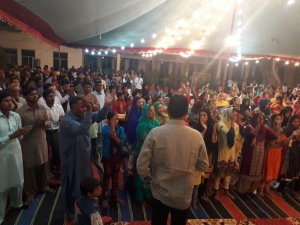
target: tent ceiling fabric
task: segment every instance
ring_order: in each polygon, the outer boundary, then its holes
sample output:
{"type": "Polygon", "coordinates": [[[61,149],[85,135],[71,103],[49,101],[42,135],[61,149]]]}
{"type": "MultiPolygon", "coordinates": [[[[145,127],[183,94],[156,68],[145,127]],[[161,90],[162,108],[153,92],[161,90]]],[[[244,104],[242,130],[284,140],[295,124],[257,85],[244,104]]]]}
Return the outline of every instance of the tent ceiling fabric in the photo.
{"type": "MultiPolygon", "coordinates": [[[[193,45],[197,45],[197,49],[217,52],[226,52],[225,40],[230,34],[235,3],[242,0],[190,0],[186,1],[178,0],[91,0],[64,0],[56,1],[50,0],[36,1],[14,0],[41,18],[51,26],[55,33],[65,40],[67,44],[75,44],[79,46],[109,46],[130,48],[130,44],[134,42],[134,47],[173,48],[183,48],[190,49],[193,45]],[[156,34],[157,38],[152,38],[152,34],[156,34]],[[144,38],[144,44],[140,40],[144,38]]],[[[241,46],[241,54],[262,55],[279,55],[289,57],[300,57],[300,47],[298,39],[300,32],[299,24],[300,16],[300,4],[297,0],[293,5],[288,5],[286,0],[275,1],[271,0],[243,0],[240,6],[242,13],[237,15],[234,21],[234,32],[238,32],[238,21],[242,20],[241,46]]],[[[236,54],[239,47],[232,47],[231,52],[236,54]]]]}

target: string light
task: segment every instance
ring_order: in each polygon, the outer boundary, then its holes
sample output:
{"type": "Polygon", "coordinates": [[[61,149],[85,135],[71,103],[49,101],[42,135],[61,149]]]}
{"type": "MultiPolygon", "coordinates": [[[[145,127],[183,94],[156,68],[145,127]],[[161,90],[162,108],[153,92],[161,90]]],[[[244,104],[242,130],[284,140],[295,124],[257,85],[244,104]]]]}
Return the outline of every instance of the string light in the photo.
{"type": "Polygon", "coordinates": [[[259,63],[259,60],[256,60],[256,63],[259,63]]]}
{"type": "Polygon", "coordinates": [[[238,63],[236,63],[235,66],[238,66],[238,63]]]}
{"type": "Polygon", "coordinates": [[[96,53],[93,51],[90,53],[93,55],[96,53]]]}
{"type": "Polygon", "coordinates": [[[245,65],[248,65],[248,62],[245,62],[245,65]]]}
{"type": "Polygon", "coordinates": [[[227,68],[229,65],[230,64],[227,64],[227,68]]]}
{"type": "Polygon", "coordinates": [[[160,48],[158,52],[161,53],[162,53],[162,50],[160,48]]]}
{"type": "Polygon", "coordinates": [[[143,39],[141,39],[141,43],[144,43],[146,41],[143,39]]]}
{"type": "Polygon", "coordinates": [[[187,30],[185,32],[187,35],[191,33],[189,32],[191,31],[187,30]]]}
{"type": "Polygon", "coordinates": [[[120,48],[123,50],[126,48],[123,46],[120,48]]]}
{"type": "Polygon", "coordinates": [[[176,39],[181,40],[181,36],[177,36],[179,37],[176,39]]]}
{"type": "Polygon", "coordinates": [[[145,54],[143,52],[142,57],[145,57],[145,54]]]}
{"type": "Polygon", "coordinates": [[[98,55],[101,55],[101,52],[99,50],[98,55]]]}
{"type": "Polygon", "coordinates": [[[156,52],[153,52],[153,55],[156,55],[156,52]]]}
{"type": "Polygon", "coordinates": [[[242,21],[240,19],[237,24],[238,24],[239,27],[242,23],[242,21]]]}
{"type": "Polygon", "coordinates": [[[105,54],[108,54],[108,51],[105,51],[105,54]]]}
{"type": "Polygon", "coordinates": [[[132,43],[129,45],[132,47],[134,47],[134,44],[132,43]]]}
{"type": "Polygon", "coordinates": [[[88,53],[90,51],[87,49],[85,49],[85,52],[88,53]]]}
{"type": "Polygon", "coordinates": [[[152,57],[152,54],[149,54],[150,57],[152,57]]]}
{"type": "Polygon", "coordinates": [[[280,61],[280,58],[276,58],[276,61],[280,61]]]}
{"type": "Polygon", "coordinates": [[[112,52],[115,53],[116,53],[116,49],[113,49],[112,52]]]}
{"type": "Polygon", "coordinates": [[[150,55],[146,54],[146,58],[147,57],[150,55]]]}
{"type": "Polygon", "coordinates": [[[195,23],[194,28],[198,28],[199,26],[199,24],[197,23],[195,23]]]}
{"type": "Polygon", "coordinates": [[[243,10],[241,8],[238,12],[238,15],[242,15],[243,14],[243,10]]]}
{"type": "Polygon", "coordinates": [[[295,66],[299,66],[299,62],[297,62],[296,61],[295,66]]]}
{"type": "Polygon", "coordinates": [[[153,39],[157,37],[158,36],[154,33],[152,36],[153,39]]]}
{"type": "Polygon", "coordinates": [[[290,0],[286,3],[289,5],[294,4],[296,2],[294,0],[290,0]]]}
{"type": "Polygon", "coordinates": [[[285,64],[288,65],[289,63],[289,61],[286,61],[285,64]]]}

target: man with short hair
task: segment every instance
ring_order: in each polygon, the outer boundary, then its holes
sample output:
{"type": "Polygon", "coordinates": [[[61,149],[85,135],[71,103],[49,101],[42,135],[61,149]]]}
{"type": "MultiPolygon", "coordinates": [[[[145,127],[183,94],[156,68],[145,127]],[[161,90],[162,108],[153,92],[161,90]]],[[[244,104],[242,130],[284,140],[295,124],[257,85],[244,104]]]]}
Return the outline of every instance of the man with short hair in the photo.
{"type": "MultiPolygon", "coordinates": [[[[51,91],[55,92],[55,90],[52,84],[50,83],[46,83],[43,85],[43,89],[44,91],[49,90],[53,90],[51,91]]],[[[44,98],[42,97],[40,97],[38,101],[38,104],[45,106],[46,106],[46,103],[44,98]]],[[[58,97],[56,95],[55,97],[55,102],[56,104],[60,104],[61,106],[61,103],[58,97]]]]}
{"type": "Polygon", "coordinates": [[[3,90],[7,90],[8,86],[5,74],[5,72],[1,67],[0,69],[0,91],[3,90]]]}
{"type": "Polygon", "coordinates": [[[94,104],[81,97],[77,96],[71,97],[69,101],[70,109],[63,118],[60,124],[60,147],[61,167],[62,189],[62,193],[65,199],[65,203],[67,219],[69,221],[74,221],[75,212],[74,209],[74,204],[76,199],[80,194],[80,181],[86,176],[91,174],[90,161],[91,154],[90,131],[91,124],[95,122],[98,123],[105,119],[108,106],[113,102],[113,97],[110,95],[105,98],[105,102],[103,108],[98,112],[92,112],[93,110],[94,104]]]}
{"type": "MultiPolygon", "coordinates": [[[[63,109],[61,105],[55,103],[55,95],[53,91],[51,90],[46,90],[43,94],[43,99],[44,97],[46,103],[45,107],[51,123],[49,127],[45,129],[46,133],[46,140],[48,145],[48,149],[52,148],[51,149],[52,155],[51,165],[49,165],[50,171],[54,171],[56,172],[59,170],[60,166],[59,144],[59,127],[60,121],[65,114],[63,109]]],[[[61,182],[56,182],[56,180],[55,179],[51,179],[52,184],[58,184],[61,182]]]]}
{"type": "Polygon", "coordinates": [[[24,191],[27,197],[26,202],[28,203],[32,203],[36,192],[38,191],[51,193],[56,192],[48,187],[48,150],[47,146],[45,128],[48,128],[50,126],[46,122],[48,118],[46,109],[41,105],[38,104],[38,96],[37,91],[35,87],[28,87],[23,91],[23,95],[28,103],[21,107],[16,111],[20,116],[22,121],[22,125],[32,128],[30,132],[20,141],[22,149],[23,156],[24,170],[24,191]]]}
{"type": "Polygon", "coordinates": [[[24,184],[23,165],[22,152],[21,147],[19,141],[22,137],[22,135],[25,135],[31,130],[27,127],[22,127],[21,119],[19,115],[11,111],[12,105],[12,97],[8,92],[4,91],[0,91],[0,128],[1,126],[0,135],[0,202],[0,225],[4,220],[4,216],[5,214],[7,199],[9,195],[11,206],[16,209],[27,209],[29,205],[23,205],[22,198],[23,182],[24,184]]]}
{"type": "Polygon", "coordinates": [[[113,84],[116,88],[116,92],[120,92],[119,91],[121,87],[122,79],[119,74],[118,71],[114,77],[113,76],[112,82],[112,86],[113,84]]]}
{"type": "Polygon", "coordinates": [[[70,87],[70,81],[65,79],[61,81],[60,86],[55,91],[55,96],[59,98],[61,104],[65,112],[70,110],[68,109],[70,109],[68,105],[69,98],[75,94],[73,88],[70,87]]]}
{"type": "Polygon", "coordinates": [[[84,93],[77,95],[80,96],[81,96],[87,99],[87,101],[91,102],[92,104],[93,102],[93,112],[101,110],[100,109],[100,104],[97,97],[92,93],[92,83],[89,81],[85,81],[84,83],[83,81],[83,85],[82,83],[84,93]]]}
{"type": "Polygon", "coordinates": [[[150,182],[149,177],[149,172],[148,168],[151,160],[151,172],[152,174],[151,189],[153,197],[152,206],[152,225],[159,225],[166,224],[168,215],[171,212],[171,225],[185,225],[190,205],[196,171],[203,172],[208,168],[208,158],[204,141],[202,135],[197,131],[190,128],[185,125],[185,118],[188,112],[188,102],[185,96],[181,95],[175,95],[170,97],[170,102],[168,108],[168,114],[170,119],[169,123],[151,130],[145,140],[137,161],[137,171],[141,178],[146,182],[150,182]]]}
{"type": "Polygon", "coordinates": [[[18,96],[20,95],[20,90],[19,86],[15,85],[11,85],[9,90],[11,94],[12,98],[13,106],[12,111],[16,111],[19,108],[26,104],[26,100],[22,97],[18,96]]]}
{"type": "Polygon", "coordinates": [[[135,78],[135,88],[139,90],[142,90],[143,80],[142,76],[141,78],[141,73],[139,73],[137,78],[135,78]]]}
{"type": "Polygon", "coordinates": [[[35,86],[37,89],[39,98],[43,96],[42,95],[44,91],[43,86],[44,84],[42,78],[38,77],[34,79],[35,85],[35,86]]]}

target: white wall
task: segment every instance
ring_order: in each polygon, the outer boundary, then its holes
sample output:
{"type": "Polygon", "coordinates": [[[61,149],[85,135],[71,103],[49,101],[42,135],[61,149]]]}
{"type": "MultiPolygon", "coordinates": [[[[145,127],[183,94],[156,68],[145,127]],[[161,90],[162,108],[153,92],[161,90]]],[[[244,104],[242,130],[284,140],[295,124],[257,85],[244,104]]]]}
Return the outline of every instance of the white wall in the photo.
{"type": "MultiPolygon", "coordinates": [[[[41,59],[41,68],[45,65],[49,65],[49,68],[53,66],[53,52],[58,52],[58,49],[46,43],[45,43],[30,35],[19,32],[12,32],[0,30],[0,45],[4,48],[11,48],[18,49],[18,65],[22,65],[21,54],[21,49],[28,50],[35,50],[35,58],[41,59]]],[[[76,68],[83,66],[83,50],[79,49],[71,48],[63,46],[60,46],[60,52],[68,52],[68,66],[69,68],[73,66],[76,68]]]]}

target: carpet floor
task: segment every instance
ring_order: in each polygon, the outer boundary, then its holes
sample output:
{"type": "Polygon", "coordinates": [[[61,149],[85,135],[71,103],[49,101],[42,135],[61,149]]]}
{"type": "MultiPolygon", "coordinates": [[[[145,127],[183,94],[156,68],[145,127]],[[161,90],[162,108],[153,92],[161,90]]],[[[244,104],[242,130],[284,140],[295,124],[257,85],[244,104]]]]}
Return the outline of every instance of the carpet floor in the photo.
{"type": "MultiPolygon", "coordinates": [[[[211,197],[208,202],[200,200],[201,205],[196,209],[190,208],[188,215],[189,220],[187,224],[249,224],[275,224],[285,225],[300,224],[300,208],[300,201],[293,197],[294,193],[290,190],[286,189],[290,192],[290,196],[286,196],[282,198],[274,194],[274,198],[263,197],[255,196],[257,197],[246,196],[242,198],[232,189],[231,194],[235,196],[235,200],[231,200],[222,193],[220,195],[220,201],[216,201],[211,197]]],[[[61,187],[56,187],[57,193],[35,195],[34,201],[27,210],[18,211],[14,211],[9,207],[7,208],[5,218],[3,225],[66,225],[66,219],[63,207],[63,200],[61,191],[61,187]]],[[[135,225],[150,224],[151,216],[151,207],[141,207],[135,200],[134,196],[130,195],[124,188],[124,182],[127,177],[126,171],[128,160],[125,159],[119,174],[119,197],[125,200],[125,204],[112,206],[106,211],[107,215],[112,217],[114,224],[126,224],[135,225]]],[[[102,177],[102,172],[92,163],[92,168],[94,176],[99,179],[102,177]]]]}

